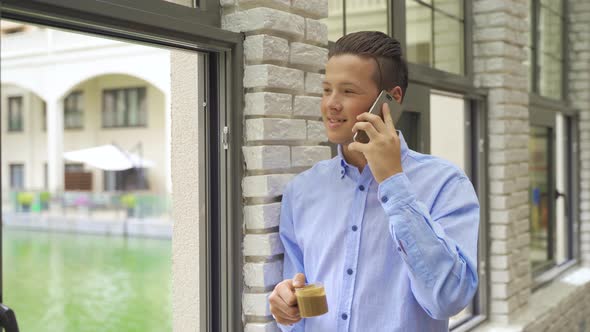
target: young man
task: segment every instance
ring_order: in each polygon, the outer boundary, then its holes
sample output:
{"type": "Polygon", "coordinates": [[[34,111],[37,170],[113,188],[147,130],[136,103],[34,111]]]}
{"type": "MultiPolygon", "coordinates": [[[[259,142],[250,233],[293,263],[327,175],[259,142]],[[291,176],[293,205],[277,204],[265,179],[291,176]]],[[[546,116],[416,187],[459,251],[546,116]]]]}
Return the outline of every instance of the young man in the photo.
{"type": "Polygon", "coordinates": [[[388,90],[400,104],[407,88],[407,67],[398,41],[380,32],[358,32],[340,38],[330,52],[323,89],[321,112],[329,140],[338,144],[338,157],[321,162],[294,178],[283,194],[280,227],[280,235],[284,248],[284,280],[276,286],[269,298],[270,310],[283,331],[400,331],[408,332],[448,331],[448,318],[459,312],[470,303],[478,285],[476,261],[479,215],[479,204],[470,180],[457,166],[439,158],[410,151],[401,133],[396,131],[387,105],[382,108],[383,119],[367,112],[381,90],[388,90]],[[303,319],[299,315],[294,290],[307,282],[322,282],[326,290],[329,312],[321,316],[303,319]],[[353,134],[359,130],[366,131],[371,141],[366,144],[353,142],[353,134]]]}

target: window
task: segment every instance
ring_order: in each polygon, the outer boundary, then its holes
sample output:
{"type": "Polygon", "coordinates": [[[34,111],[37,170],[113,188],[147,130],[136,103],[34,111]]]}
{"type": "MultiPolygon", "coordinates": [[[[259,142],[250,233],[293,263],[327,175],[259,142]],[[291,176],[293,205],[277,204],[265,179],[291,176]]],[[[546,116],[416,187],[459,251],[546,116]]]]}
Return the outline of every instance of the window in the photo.
{"type": "Polygon", "coordinates": [[[529,135],[530,209],[530,226],[531,232],[530,259],[534,276],[540,276],[545,272],[563,264],[573,258],[573,216],[570,212],[572,208],[572,182],[573,176],[572,149],[573,143],[572,126],[573,122],[572,118],[557,112],[534,110],[536,119],[531,119],[531,127],[529,135]]]}
{"type": "Polygon", "coordinates": [[[564,36],[566,17],[564,8],[564,2],[561,0],[529,0],[531,11],[531,21],[532,25],[529,43],[529,64],[530,68],[529,83],[529,87],[532,92],[554,99],[563,99],[563,87],[564,79],[562,73],[565,66],[565,58],[564,54],[565,40],[564,36]]]}
{"type": "Polygon", "coordinates": [[[147,169],[143,168],[133,168],[123,171],[104,171],[104,191],[116,191],[139,190],[145,190],[149,189],[149,184],[147,180],[147,169]]]}
{"type": "Polygon", "coordinates": [[[69,94],[64,100],[64,129],[79,129],[83,128],[83,96],[81,91],[77,91],[69,94]]]}
{"type": "Polygon", "coordinates": [[[328,18],[321,20],[328,25],[328,40],[334,42],[342,36],[349,33],[353,32],[370,30],[375,31],[380,31],[387,34],[389,30],[390,22],[389,10],[390,1],[386,0],[374,0],[370,1],[364,0],[328,0],[328,18]]]}
{"type": "Polygon", "coordinates": [[[10,188],[13,189],[23,189],[24,187],[24,165],[22,164],[11,164],[10,166],[9,164],[10,180],[10,188]]]}
{"type": "Polygon", "coordinates": [[[14,97],[8,97],[8,131],[15,132],[19,132],[23,131],[23,100],[22,96],[18,96],[14,97]]]}
{"type": "Polygon", "coordinates": [[[103,128],[130,127],[143,127],[147,125],[146,87],[137,88],[113,89],[103,91],[103,99],[102,122],[103,128]]]}
{"type": "Polygon", "coordinates": [[[42,130],[45,131],[47,130],[47,104],[43,99],[42,104],[42,130]]]}
{"type": "Polygon", "coordinates": [[[409,62],[425,65],[444,71],[464,75],[464,4],[462,0],[440,0],[436,1],[416,0],[407,0],[406,5],[406,28],[407,58],[409,62]]]}

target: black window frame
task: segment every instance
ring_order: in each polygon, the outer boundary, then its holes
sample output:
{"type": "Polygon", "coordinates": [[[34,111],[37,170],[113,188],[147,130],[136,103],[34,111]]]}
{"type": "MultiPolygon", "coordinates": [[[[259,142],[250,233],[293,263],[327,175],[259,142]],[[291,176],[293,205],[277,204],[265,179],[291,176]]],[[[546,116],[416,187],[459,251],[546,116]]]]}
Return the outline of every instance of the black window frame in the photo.
{"type": "MultiPolygon", "coordinates": [[[[567,225],[566,239],[567,245],[567,260],[559,264],[549,264],[538,269],[531,269],[533,280],[532,291],[537,290],[556,279],[571,268],[579,264],[580,250],[579,234],[581,225],[578,212],[579,208],[580,178],[578,161],[580,156],[579,145],[579,114],[577,110],[567,106],[562,102],[540,97],[534,94],[530,94],[530,111],[529,122],[531,126],[549,126],[555,129],[555,116],[560,113],[566,122],[565,129],[566,140],[564,150],[566,179],[565,199],[565,208],[568,212],[566,221],[567,225]]],[[[553,153],[551,163],[555,164],[556,159],[555,153],[556,149],[555,130],[554,129],[552,148],[553,153]]],[[[549,180],[553,186],[550,190],[554,190],[556,178],[554,166],[553,164],[549,180]]]]}
{"type": "MultiPolygon", "coordinates": [[[[206,185],[195,189],[201,191],[199,196],[209,198],[199,202],[201,218],[199,233],[203,236],[199,242],[200,255],[196,258],[199,262],[200,318],[198,325],[202,331],[242,331],[241,289],[242,239],[241,235],[242,209],[233,207],[242,205],[242,193],[241,188],[243,159],[240,147],[243,142],[242,113],[243,93],[243,43],[244,35],[221,29],[220,5],[218,0],[194,0],[193,8],[161,0],[88,0],[82,1],[60,0],[5,0],[0,3],[0,13],[3,18],[120,39],[206,54],[209,79],[205,93],[206,102],[199,113],[200,137],[205,134],[207,140],[199,153],[200,168],[205,175],[198,175],[206,185]],[[225,142],[221,136],[229,132],[228,138],[225,142]]],[[[2,273],[0,256],[0,303],[2,300],[2,273]]]]}

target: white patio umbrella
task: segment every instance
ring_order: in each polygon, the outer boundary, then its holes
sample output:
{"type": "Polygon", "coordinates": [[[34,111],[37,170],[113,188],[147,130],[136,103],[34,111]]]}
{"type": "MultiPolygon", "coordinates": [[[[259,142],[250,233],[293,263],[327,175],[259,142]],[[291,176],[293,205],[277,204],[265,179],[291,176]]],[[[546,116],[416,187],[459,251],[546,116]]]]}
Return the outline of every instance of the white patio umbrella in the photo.
{"type": "Polygon", "coordinates": [[[154,167],[155,163],[153,161],[142,158],[136,154],[125,151],[118,147],[112,144],[108,144],[95,147],[72,151],[63,153],[63,157],[67,160],[86,164],[93,167],[108,171],[118,171],[125,170],[136,167],[147,168],[154,167]]]}

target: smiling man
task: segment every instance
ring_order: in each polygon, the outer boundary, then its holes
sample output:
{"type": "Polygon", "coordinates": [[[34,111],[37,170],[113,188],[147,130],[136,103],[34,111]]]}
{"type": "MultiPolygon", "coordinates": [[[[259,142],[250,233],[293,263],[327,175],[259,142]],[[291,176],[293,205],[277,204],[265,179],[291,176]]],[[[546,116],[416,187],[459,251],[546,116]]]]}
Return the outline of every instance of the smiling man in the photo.
{"type": "Polygon", "coordinates": [[[448,331],[448,318],[459,312],[470,303],[478,284],[476,260],[479,217],[479,204],[471,182],[460,168],[443,159],[409,150],[401,132],[396,130],[387,106],[382,107],[382,117],[366,113],[382,89],[386,90],[401,104],[407,88],[407,67],[398,41],[380,32],[358,32],[341,37],[330,52],[323,89],[321,112],[329,140],[338,145],[338,157],[321,162],[291,180],[283,194],[280,225],[280,236],[285,249],[283,274],[286,279],[276,286],[269,298],[270,309],[282,331],[448,331]],[[322,282],[325,286],[329,312],[321,316],[301,319],[294,290],[307,282],[322,282]],[[354,132],[364,130],[370,139],[368,144],[353,142],[354,132]]]}

